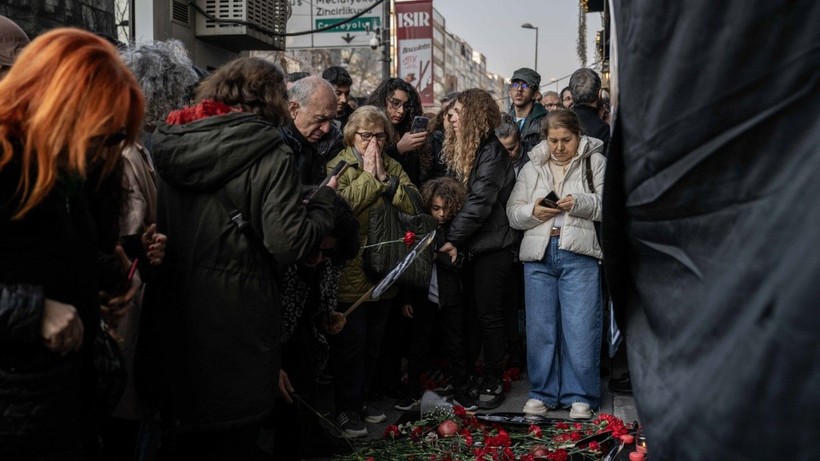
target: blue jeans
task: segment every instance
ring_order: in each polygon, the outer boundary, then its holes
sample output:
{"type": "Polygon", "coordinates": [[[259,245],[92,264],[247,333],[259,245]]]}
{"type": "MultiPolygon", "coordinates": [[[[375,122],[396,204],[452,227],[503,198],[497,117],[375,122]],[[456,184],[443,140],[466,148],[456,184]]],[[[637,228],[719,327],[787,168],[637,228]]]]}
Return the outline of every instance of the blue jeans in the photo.
{"type": "Polygon", "coordinates": [[[600,397],[600,378],[599,371],[602,318],[599,263],[596,258],[558,249],[559,237],[551,237],[543,259],[537,262],[525,262],[524,267],[528,373],[530,384],[530,398],[539,400],[549,407],[569,407],[572,403],[581,402],[589,404],[592,409],[598,409],[600,397]]]}

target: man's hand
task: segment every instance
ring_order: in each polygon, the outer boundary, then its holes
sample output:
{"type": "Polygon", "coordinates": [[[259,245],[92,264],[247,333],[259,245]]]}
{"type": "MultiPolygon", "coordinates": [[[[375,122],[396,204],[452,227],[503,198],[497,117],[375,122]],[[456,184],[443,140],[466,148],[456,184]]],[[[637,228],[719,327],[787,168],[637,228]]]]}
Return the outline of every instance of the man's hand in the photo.
{"type": "Polygon", "coordinates": [[[414,311],[413,306],[410,304],[406,304],[402,306],[402,314],[405,318],[412,319],[413,319],[413,315],[414,311]]]}

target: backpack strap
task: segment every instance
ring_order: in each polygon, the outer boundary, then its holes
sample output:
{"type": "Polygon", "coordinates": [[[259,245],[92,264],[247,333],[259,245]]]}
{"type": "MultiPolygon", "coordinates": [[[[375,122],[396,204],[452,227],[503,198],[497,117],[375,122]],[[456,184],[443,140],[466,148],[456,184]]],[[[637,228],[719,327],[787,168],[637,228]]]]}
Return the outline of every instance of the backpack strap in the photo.
{"type": "Polygon", "coordinates": [[[585,172],[586,180],[590,193],[596,193],[593,180],[593,175],[591,167],[591,156],[587,156],[585,159],[585,172]]]}

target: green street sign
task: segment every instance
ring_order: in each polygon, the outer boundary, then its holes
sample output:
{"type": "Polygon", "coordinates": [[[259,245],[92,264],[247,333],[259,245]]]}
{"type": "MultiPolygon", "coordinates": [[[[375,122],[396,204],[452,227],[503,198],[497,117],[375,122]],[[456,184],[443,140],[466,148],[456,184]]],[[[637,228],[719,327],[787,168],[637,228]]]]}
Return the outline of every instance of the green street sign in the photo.
{"type": "MultiPolygon", "coordinates": [[[[376,28],[381,26],[381,17],[359,17],[352,21],[324,31],[322,32],[330,32],[334,33],[345,32],[361,32],[367,30],[368,28],[372,31],[376,28]]],[[[329,18],[325,19],[315,19],[315,28],[318,29],[337,24],[345,20],[345,18],[329,18]]]]}

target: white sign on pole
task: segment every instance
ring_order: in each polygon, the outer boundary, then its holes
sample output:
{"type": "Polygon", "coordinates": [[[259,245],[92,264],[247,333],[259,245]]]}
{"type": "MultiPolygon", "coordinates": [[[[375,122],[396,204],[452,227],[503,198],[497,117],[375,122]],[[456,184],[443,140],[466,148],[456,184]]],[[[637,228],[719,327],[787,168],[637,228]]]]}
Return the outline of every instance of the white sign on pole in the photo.
{"type": "MultiPolygon", "coordinates": [[[[383,2],[371,10],[350,22],[328,30],[307,35],[293,36],[286,37],[286,49],[313,48],[331,48],[364,47],[368,46],[374,29],[382,27],[383,7],[383,2]],[[372,34],[367,34],[368,27],[372,34]]],[[[372,6],[377,0],[289,0],[292,12],[287,23],[287,32],[291,33],[318,29],[341,22],[372,6]]]]}

